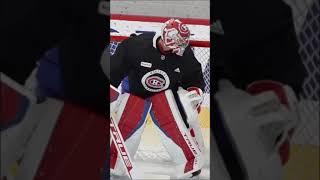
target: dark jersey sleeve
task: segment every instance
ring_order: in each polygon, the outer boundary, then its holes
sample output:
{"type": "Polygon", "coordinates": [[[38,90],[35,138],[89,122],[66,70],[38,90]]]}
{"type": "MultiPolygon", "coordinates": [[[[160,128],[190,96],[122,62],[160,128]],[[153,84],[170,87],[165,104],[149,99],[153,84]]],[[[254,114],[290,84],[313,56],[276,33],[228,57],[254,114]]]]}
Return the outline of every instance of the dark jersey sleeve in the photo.
{"type": "Polygon", "coordinates": [[[132,41],[129,37],[129,39],[125,40],[121,43],[118,46],[116,50],[114,55],[111,56],[110,69],[110,82],[114,87],[118,87],[120,84],[122,80],[128,73],[129,69],[128,58],[127,59],[128,49],[131,41],[132,41]]]}
{"type": "Polygon", "coordinates": [[[204,90],[205,85],[204,81],[203,76],[201,65],[195,57],[191,48],[187,48],[183,57],[183,61],[188,61],[188,63],[186,63],[186,71],[183,75],[182,81],[181,84],[184,89],[186,89],[189,87],[197,87],[203,90],[204,90]]]}

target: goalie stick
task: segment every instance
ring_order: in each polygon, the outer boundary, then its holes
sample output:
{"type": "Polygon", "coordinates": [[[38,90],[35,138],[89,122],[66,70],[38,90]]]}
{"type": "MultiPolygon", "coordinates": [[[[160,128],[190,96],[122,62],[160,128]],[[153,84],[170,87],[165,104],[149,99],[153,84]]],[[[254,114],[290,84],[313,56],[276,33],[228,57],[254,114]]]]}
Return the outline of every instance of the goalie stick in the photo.
{"type": "Polygon", "coordinates": [[[110,114],[110,134],[115,145],[117,149],[119,155],[121,156],[121,160],[126,169],[126,171],[130,179],[136,178],[134,174],[132,173],[134,168],[132,160],[130,155],[125,144],[121,133],[116,123],[115,122],[112,114],[110,114]]]}
{"type": "MultiPolygon", "coordinates": [[[[117,124],[115,121],[115,119],[112,110],[110,112],[110,135],[120,157],[122,162],[125,167],[127,174],[130,178],[131,179],[136,178],[134,174],[132,173],[134,168],[133,162],[131,157],[125,144],[123,137],[117,124]]],[[[115,86],[110,85],[110,102],[115,102],[119,96],[121,94],[120,93],[117,88],[113,87],[115,86]]]]}
{"type": "Polygon", "coordinates": [[[130,154],[127,149],[120,131],[116,123],[115,123],[113,115],[111,113],[110,118],[110,133],[113,141],[121,158],[121,160],[125,167],[127,173],[131,180],[132,179],[161,179],[163,180],[170,179],[169,175],[153,173],[151,172],[146,173],[143,169],[139,169],[139,173],[137,170],[137,167],[135,166],[133,162],[130,154]]]}

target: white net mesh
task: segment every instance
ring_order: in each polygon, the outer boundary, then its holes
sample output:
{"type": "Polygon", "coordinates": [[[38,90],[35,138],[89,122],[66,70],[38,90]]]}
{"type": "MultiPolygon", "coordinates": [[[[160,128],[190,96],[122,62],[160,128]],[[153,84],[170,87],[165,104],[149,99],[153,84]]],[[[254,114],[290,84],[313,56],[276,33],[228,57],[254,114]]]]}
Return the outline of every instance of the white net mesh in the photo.
{"type": "Polygon", "coordinates": [[[294,134],[293,139],[293,143],[291,148],[290,159],[286,167],[286,179],[291,180],[309,179],[314,180],[319,179],[319,111],[319,102],[320,88],[319,84],[320,78],[319,40],[320,34],[320,8],[318,0],[285,0],[290,6],[292,8],[295,28],[299,44],[299,52],[305,67],[308,73],[308,75],[303,84],[303,92],[301,95],[302,102],[300,105],[301,122],[294,134]]]}
{"type": "Polygon", "coordinates": [[[205,91],[206,93],[210,93],[210,60],[209,62],[210,54],[210,49],[208,48],[197,47],[193,47],[194,54],[196,58],[201,64],[204,78],[206,86],[205,87],[205,91]]]}
{"type": "Polygon", "coordinates": [[[295,0],[288,0],[287,2],[293,10],[294,20],[297,35],[299,44],[300,45],[299,50],[302,59],[308,74],[303,85],[303,92],[301,96],[303,100],[301,106],[301,124],[294,135],[293,142],[297,144],[312,145],[319,146],[319,101],[320,87],[319,83],[320,77],[320,54],[319,50],[320,48],[319,44],[320,30],[320,12],[319,1],[305,0],[301,1],[295,0]]]}
{"type": "Polygon", "coordinates": [[[209,106],[210,104],[210,48],[199,47],[193,46],[195,47],[192,47],[195,56],[197,60],[201,63],[203,75],[205,83],[205,91],[206,95],[203,102],[203,106],[209,106]]]}

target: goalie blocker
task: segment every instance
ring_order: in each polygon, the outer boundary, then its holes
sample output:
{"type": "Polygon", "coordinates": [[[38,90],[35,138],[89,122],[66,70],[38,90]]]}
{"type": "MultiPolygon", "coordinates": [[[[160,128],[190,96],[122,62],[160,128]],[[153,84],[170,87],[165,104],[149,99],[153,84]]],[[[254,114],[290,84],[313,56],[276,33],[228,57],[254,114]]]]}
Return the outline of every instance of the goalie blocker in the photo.
{"type": "MultiPolygon", "coordinates": [[[[188,178],[199,174],[204,163],[204,159],[203,155],[204,151],[204,144],[198,119],[198,114],[197,109],[202,99],[202,97],[198,95],[197,91],[189,91],[179,88],[178,93],[168,90],[156,94],[151,97],[146,99],[127,93],[120,95],[116,103],[111,106],[112,107],[111,112],[116,113],[115,117],[129,152],[132,156],[137,151],[146,122],[146,115],[150,113],[161,140],[164,146],[173,159],[177,173],[176,178],[188,178]]],[[[125,175],[125,170],[120,160],[114,144],[111,141],[111,147],[110,168],[111,174],[120,176],[125,175]]]]}

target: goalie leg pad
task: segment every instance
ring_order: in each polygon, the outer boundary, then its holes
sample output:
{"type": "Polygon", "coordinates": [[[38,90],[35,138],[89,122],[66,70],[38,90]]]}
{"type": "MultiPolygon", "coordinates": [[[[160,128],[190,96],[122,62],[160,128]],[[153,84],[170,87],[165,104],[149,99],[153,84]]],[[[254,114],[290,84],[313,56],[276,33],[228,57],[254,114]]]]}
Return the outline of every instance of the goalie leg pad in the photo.
{"type": "Polygon", "coordinates": [[[182,166],[178,165],[177,168],[178,177],[187,176],[196,171],[202,168],[203,164],[203,156],[199,148],[190,133],[183,120],[175,99],[173,94],[171,90],[167,90],[167,91],[157,94],[151,97],[152,106],[152,118],[155,123],[159,128],[160,136],[164,146],[167,150],[176,163],[180,163],[184,165],[182,166]],[[183,161],[180,160],[183,159],[183,161]]]}
{"type": "MultiPolygon", "coordinates": [[[[130,154],[133,155],[136,151],[140,142],[141,137],[144,127],[145,127],[146,117],[150,110],[151,105],[150,101],[145,100],[137,96],[128,94],[129,93],[125,93],[120,96],[118,100],[122,102],[118,103],[119,107],[115,117],[118,124],[119,129],[122,135],[127,147],[130,154]]],[[[118,157],[118,153],[114,144],[111,141],[110,158],[110,167],[112,172],[118,175],[123,175],[124,171],[121,165],[120,158],[118,157]]]]}
{"type": "Polygon", "coordinates": [[[203,154],[205,150],[204,145],[204,141],[200,125],[200,120],[198,114],[199,111],[197,109],[199,108],[193,104],[197,104],[202,101],[202,97],[200,96],[195,96],[197,97],[192,96],[192,92],[187,91],[180,87],[177,93],[179,97],[178,101],[179,100],[184,111],[186,115],[187,122],[189,126],[190,133],[196,143],[203,154]]]}

